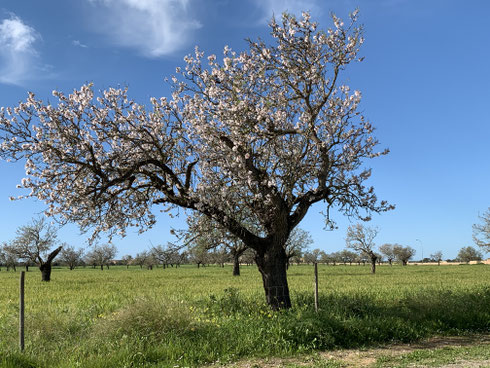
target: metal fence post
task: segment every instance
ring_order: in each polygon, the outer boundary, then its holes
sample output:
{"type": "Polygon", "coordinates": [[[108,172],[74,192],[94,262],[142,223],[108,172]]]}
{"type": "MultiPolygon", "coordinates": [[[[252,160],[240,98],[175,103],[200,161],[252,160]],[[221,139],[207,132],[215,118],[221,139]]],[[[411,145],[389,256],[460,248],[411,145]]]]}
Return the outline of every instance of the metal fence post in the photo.
{"type": "Polygon", "coordinates": [[[24,351],[25,344],[24,343],[24,324],[25,310],[24,295],[25,287],[24,289],[25,281],[25,271],[21,271],[20,276],[20,284],[19,313],[20,311],[19,318],[19,346],[21,351],[24,351]]]}

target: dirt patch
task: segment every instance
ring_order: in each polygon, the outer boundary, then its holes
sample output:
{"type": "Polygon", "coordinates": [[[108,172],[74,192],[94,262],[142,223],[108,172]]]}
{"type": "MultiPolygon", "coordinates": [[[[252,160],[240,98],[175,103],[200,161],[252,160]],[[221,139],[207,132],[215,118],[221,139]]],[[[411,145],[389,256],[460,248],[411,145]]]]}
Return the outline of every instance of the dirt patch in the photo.
{"type": "MultiPolygon", "coordinates": [[[[221,366],[240,368],[263,368],[314,367],[318,365],[324,365],[328,362],[336,363],[343,368],[360,368],[369,367],[375,364],[380,356],[389,356],[394,357],[410,353],[419,350],[434,349],[438,349],[446,347],[461,347],[475,345],[483,345],[490,344],[490,335],[477,335],[473,336],[451,337],[436,337],[410,344],[398,344],[388,345],[370,349],[350,349],[319,352],[316,356],[307,356],[296,358],[274,358],[245,360],[223,365],[221,366]]],[[[473,360],[466,360],[439,367],[442,368],[471,368],[490,367],[490,360],[479,361],[473,360]]],[[[415,364],[412,367],[424,367],[415,364]]]]}
{"type": "MultiPolygon", "coordinates": [[[[350,368],[367,367],[375,363],[378,357],[383,356],[390,356],[394,357],[413,352],[417,350],[436,349],[447,347],[457,347],[486,344],[490,344],[490,335],[479,335],[477,336],[435,337],[430,339],[410,344],[398,344],[388,345],[377,348],[362,350],[343,350],[328,352],[323,352],[319,354],[328,359],[332,359],[343,362],[342,366],[350,368]]],[[[467,362],[465,361],[461,367],[486,367],[489,365],[481,365],[483,362],[467,362]],[[469,364],[477,364],[475,365],[467,365],[469,364]]],[[[448,367],[459,368],[460,364],[446,366],[448,367]]]]}

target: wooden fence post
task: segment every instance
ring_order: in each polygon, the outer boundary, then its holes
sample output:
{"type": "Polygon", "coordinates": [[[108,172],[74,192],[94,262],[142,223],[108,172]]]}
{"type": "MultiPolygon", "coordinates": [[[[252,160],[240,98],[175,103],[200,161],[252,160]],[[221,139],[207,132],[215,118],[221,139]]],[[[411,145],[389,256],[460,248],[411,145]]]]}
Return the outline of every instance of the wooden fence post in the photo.
{"type": "Polygon", "coordinates": [[[314,264],[315,283],[315,312],[318,312],[318,265],[316,261],[314,264]]]}
{"type": "Polygon", "coordinates": [[[20,276],[20,284],[19,313],[20,311],[19,318],[19,346],[21,351],[24,351],[24,318],[25,310],[24,295],[25,287],[24,289],[25,281],[25,271],[21,271],[20,276]]]}

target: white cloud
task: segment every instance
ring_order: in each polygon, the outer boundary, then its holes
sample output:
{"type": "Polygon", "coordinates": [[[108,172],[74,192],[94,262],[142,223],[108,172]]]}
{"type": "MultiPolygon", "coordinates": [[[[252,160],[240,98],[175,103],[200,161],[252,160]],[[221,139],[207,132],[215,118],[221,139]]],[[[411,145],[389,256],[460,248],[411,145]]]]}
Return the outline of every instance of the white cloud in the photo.
{"type": "Polygon", "coordinates": [[[27,25],[18,17],[11,13],[10,18],[2,20],[0,24],[0,83],[20,85],[27,80],[32,78],[35,73],[36,65],[38,54],[35,48],[35,43],[42,38],[35,29],[27,25]]]}
{"type": "Polygon", "coordinates": [[[262,10],[263,16],[260,20],[262,22],[269,22],[274,14],[277,20],[283,12],[287,12],[295,15],[300,16],[303,11],[310,11],[312,15],[320,13],[320,6],[318,5],[319,1],[317,0],[254,0],[257,7],[262,10]]]}
{"type": "Polygon", "coordinates": [[[94,16],[97,20],[94,25],[98,31],[109,36],[112,41],[118,45],[135,49],[148,57],[158,57],[171,54],[187,44],[193,31],[201,27],[200,23],[191,17],[188,0],[88,0],[94,7],[94,16]]]}
{"type": "Polygon", "coordinates": [[[73,46],[75,46],[83,48],[88,48],[88,46],[82,43],[78,40],[73,40],[72,43],[73,46]]]}

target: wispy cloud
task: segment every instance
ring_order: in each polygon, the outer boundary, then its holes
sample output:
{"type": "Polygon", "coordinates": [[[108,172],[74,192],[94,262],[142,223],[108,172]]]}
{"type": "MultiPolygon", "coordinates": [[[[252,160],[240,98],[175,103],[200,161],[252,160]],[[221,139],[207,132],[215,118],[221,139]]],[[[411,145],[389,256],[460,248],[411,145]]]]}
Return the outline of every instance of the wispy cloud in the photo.
{"type": "Polygon", "coordinates": [[[72,43],[73,46],[84,48],[88,48],[88,46],[82,43],[78,40],[73,40],[72,43]]]}
{"type": "Polygon", "coordinates": [[[36,42],[40,41],[41,37],[35,29],[27,25],[18,17],[14,14],[10,14],[10,18],[4,19],[0,22],[0,83],[17,85],[21,85],[28,80],[34,78],[39,55],[35,47],[36,42]]]}
{"type": "Polygon", "coordinates": [[[192,17],[189,5],[189,0],[88,0],[94,7],[94,15],[103,17],[104,21],[95,23],[96,30],[108,36],[117,45],[135,49],[145,56],[150,57],[159,57],[170,54],[187,45],[193,32],[202,25],[192,17]]]}
{"type": "Polygon", "coordinates": [[[259,20],[264,23],[270,21],[273,15],[277,18],[284,12],[287,12],[295,15],[300,16],[303,11],[309,11],[313,14],[318,14],[321,10],[319,3],[322,3],[317,0],[253,0],[256,5],[262,11],[263,17],[259,20]]]}

